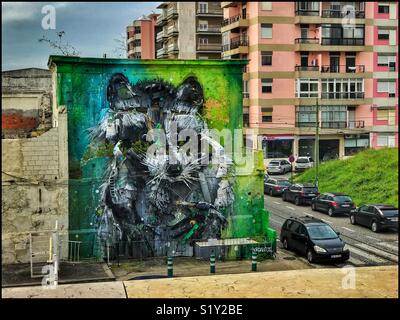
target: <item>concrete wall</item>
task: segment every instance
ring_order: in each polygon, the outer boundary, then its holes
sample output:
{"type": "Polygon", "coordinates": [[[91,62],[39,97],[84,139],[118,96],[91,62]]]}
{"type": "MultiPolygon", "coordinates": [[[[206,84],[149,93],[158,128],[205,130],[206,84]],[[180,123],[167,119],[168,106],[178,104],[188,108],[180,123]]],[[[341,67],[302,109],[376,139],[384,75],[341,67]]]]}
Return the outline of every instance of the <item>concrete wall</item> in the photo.
{"type": "Polygon", "coordinates": [[[179,59],[196,59],[196,27],[195,23],[196,19],[196,2],[177,2],[179,18],[178,23],[179,39],[178,37],[179,59]]]}
{"type": "Polygon", "coordinates": [[[51,129],[36,138],[12,139],[2,139],[2,264],[10,263],[29,262],[29,232],[49,230],[53,229],[57,219],[61,230],[68,231],[68,178],[67,127],[66,114],[59,114],[58,127],[51,129]]]}

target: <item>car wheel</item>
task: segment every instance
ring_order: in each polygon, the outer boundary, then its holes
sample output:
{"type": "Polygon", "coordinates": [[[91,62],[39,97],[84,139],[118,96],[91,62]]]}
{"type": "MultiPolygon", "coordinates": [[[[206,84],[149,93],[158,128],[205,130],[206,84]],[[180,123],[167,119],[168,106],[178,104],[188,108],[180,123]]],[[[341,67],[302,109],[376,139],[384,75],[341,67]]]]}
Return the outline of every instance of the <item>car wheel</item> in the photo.
{"type": "Polygon", "coordinates": [[[301,203],[300,199],[301,198],[297,197],[295,199],[295,205],[299,206],[301,203]]]}
{"type": "Polygon", "coordinates": [[[282,244],[284,249],[288,250],[289,248],[288,242],[286,238],[284,238],[282,244]]]}
{"type": "Polygon", "coordinates": [[[312,203],[311,205],[311,209],[314,211],[316,211],[316,207],[315,203],[312,203]]]}
{"type": "Polygon", "coordinates": [[[329,207],[328,214],[331,218],[332,217],[334,216],[334,213],[331,207],[330,209],[329,207]]]}
{"type": "Polygon", "coordinates": [[[314,261],[314,255],[311,249],[307,250],[307,259],[309,263],[313,263],[314,261]]]}
{"type": "Polygon", "coordinates": [[[376,221],[373,221],[371,225],[371,230],[376,233],[377,231],[378,233],[379,229],[378,225],[376,221]]]}
{"type": "Polygon", "coordinates": [[[273,196],[273,190],[271,188],[269,191],[269,195],[272,196],[273,196]]]}
{"type": "Polygon", "coordinates": [[[350,215],[350,222],[352,225],[356,225],[355,215],[354,217],[354,215],[350,215]]]}

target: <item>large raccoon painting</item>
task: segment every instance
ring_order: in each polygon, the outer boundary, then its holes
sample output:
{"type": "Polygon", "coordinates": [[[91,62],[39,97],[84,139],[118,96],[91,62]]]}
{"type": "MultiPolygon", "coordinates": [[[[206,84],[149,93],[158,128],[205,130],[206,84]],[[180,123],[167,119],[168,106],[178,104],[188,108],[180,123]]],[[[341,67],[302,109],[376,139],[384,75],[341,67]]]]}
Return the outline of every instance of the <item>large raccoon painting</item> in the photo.
{"type": "Polygon", "coordinates": [[[91,145],[106,144],[113,146],[113,156],[108,165],[100,191],[101,195],[96,212],[98,227],[98,234],[102,242],[110,245],[123,241],[141,241],[147,243],[148,255],[162,255],[165,243],[175,243],[171,251],[176,254],[195,239],[220,238],[221,232],[227,225],[226,215],[230,212],[234,200],[232,162],[218,141],[212,139],[207,133],[207,124],[202,117],[204,100],[203,89],[195,77],[189,77],[178,86],[159,79],[141,81],[132,85],[123,74],[118,73],[113,75],[108,84],[107,93],[107,100],[109,107],[107,114],[96,126],[90,129],[91,145]],[[186,148],[195,140],[194,146],[207,145],[206,150],[213,149],[211,156],[201,148],[186,148]],[[182,141],[177,137],[185,130],[195,134],[182,141]],[[217,161],[205,161],[213,158],[218,157],[217,161]]]}

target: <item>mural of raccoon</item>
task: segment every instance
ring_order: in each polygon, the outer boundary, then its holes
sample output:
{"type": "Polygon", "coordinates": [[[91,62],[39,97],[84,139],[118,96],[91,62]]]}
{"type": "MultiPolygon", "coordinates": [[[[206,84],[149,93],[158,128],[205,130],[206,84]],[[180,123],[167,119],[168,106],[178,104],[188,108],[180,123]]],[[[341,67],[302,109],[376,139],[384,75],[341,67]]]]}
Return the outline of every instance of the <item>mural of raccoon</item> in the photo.
{"type": "Polygon", "coordinates": [[[89,130],[92,145],[110,142],[113,146],[113,156],[108,165],[101,188],[101,198],[97,209],[98,223],[98,234],[102,242],[111,245],[127,241],[143,241],[147,243],[147,249],[144,255],[153,256],[165,254],[165,244],[175,243],[173,247],[168,249],[169,254],[178,254],[195,239],[203,240],[220,238],[221,230],[227,226],[226,216],[231,212],[234,199],[232,159],[224,153],[224,148],[207,134],[207,123],[201,116],[204,102],[203,89],[195,77],[189,77],[178,87],[159,79],[141,81],[132,85],[122,73],[112,75],[107,88],[108,113],[97,125],[89,130]],[[191,132],[180,142],[179,135],[185,131],[191,132]],[[207,152],[198,146],[205,145],[207,152]],[[207,151],[212,148],[212,155],[207,151]]]}

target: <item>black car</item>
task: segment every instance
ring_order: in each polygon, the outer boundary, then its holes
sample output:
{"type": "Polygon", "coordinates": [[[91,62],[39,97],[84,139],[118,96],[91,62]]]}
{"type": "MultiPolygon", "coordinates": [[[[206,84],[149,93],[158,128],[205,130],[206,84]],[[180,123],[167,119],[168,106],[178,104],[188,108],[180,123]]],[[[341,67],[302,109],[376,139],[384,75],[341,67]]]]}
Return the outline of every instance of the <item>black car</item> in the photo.
{"type": "Polygon", "coordinates": [[[351,197],[345,194],[341,193],[323,193],[318,196],[311,201],[311,207],[313,211],[320,211],[328,213],[329,216],[333,216],[339,214],[350,214],[351,210],[354,210],[356,207],[351,197]]]}
{"type": "Polygon", "coordinates": [[[390,205],[378,204],[368,204],[360,207],[350,213],[350,221],[352,225],[359,224],[368,227],[374,232],[378,232],[384,229],[390,229],[390,228],[398,230],[398,208],[390,205]]]}
{"type": "Polygon", "coordinates": [[[308,204],[311,203],[312,199],[318,196],[319,195],[318,188],[313,184],[307,183],[301,184],[302,183],[297,183],[292,185],[288,188],[283,191],[282,196],[283,201],[288,201],[293,202],[297,205],[300,205],[306,203],[308,204]]]}
{"type": "Polygon", "coordinates": [[[308,216],[296,218],[292,217],[285,221],[281,229],[280,240],[284,248],[288,250],[292,250],[306,256],[309,263],[321,261],[322,262],[344,261],[349,259],[350,253],[345,243],[339,236],[340,234],[334,231],[330,225],[318,219],[308,216]]]}
{"type": "Polygon", "coordinates": [[[283,191],[289,187],[290,187],[291,183],[289,181],[285,179],[281,179],[269,178],[264,184],[264,193],[272,196],[277,195],[281,195],[283,191]]]}

